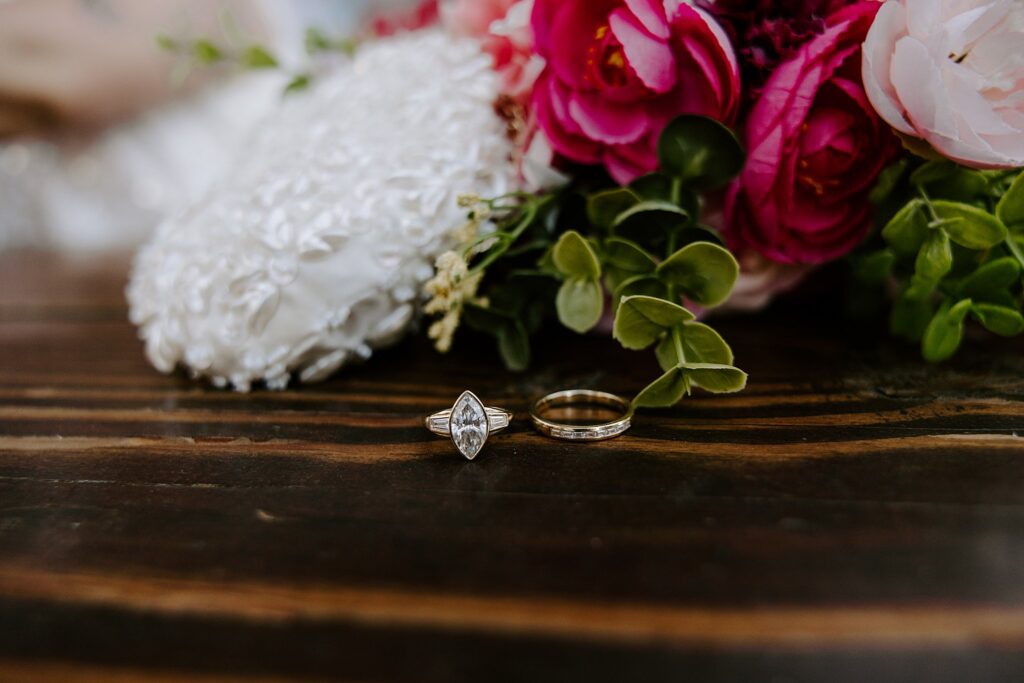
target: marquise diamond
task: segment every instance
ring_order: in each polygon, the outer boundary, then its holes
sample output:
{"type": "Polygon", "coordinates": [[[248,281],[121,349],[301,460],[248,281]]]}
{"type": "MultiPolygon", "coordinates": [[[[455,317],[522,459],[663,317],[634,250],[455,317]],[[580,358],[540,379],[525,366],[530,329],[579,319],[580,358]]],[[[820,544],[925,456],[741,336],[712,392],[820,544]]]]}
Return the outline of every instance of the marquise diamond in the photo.
{"type": "Polygon", "coordinates": [[[466,391],[457,399],[450,416],[450,431],[452,440],[458,449],[467,459],[472,460],[481,450],[488,437],[489,429],[487,417],[483,403],[471,392],[466,391]]]}

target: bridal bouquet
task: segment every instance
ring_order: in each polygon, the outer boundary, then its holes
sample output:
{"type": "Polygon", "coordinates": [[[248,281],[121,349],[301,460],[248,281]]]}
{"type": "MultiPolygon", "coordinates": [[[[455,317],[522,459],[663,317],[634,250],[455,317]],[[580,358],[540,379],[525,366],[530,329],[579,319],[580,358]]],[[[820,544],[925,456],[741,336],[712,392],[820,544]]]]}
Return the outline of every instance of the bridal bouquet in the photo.
{"type": "MultiPolygon", "coordinates": [[[[431,83],[393,94],[417,109],[438,106],[410,134],[432,137],[446,182],[462,180],[453,197],[431,196],[457,213],[415,205],[431,234],[406,251],[430,256],[434,269],[402,281],[419,289],[429,337],[445,353],[461,325],[492,335],[506,367],[520,371],[529,365],[531,342],[554,320],[577,333],[606,332],[629,350],[653,349],[662,370],[635,398],[635,406],[670,407],[697,386],[711,392],[737,392],[747,383],[727,343],[711,326],[715,307],[754,310],[825,263],[848,260],[858,298],[891,303],[891,332],[920,345],[924,358],[935,363],[955,354],[969,320],[1005,337],[1024,333],[1021,272],[1024,262],[1024,3],[1012,0],[448,0],[421,6],[413,15],[378,21],[377,34],[398,34],[361,44],[354,59],[389,42],[388,63],[402,64],[457,44],[467,55],[447,65],[449,79],[476,69],[483,54],[486,74],[448,89],[444,103],[427,95],[431,83]],[[474,138],[445,130],[453,97],[486,102],[491,123],[473,124],[474,138]]],[[[138,271],[134,303],[152,356],[165,370],[178,362],[244,388],[252,378],[270,378],[271,361],[262,359],[245,372],[221,357],[239,354],[238,345],[196,355],[197,334],[178,330],[197,327],[180,305],[169,326],[166,303],[154,304],[138,271]]],[[[337,368],[337,350],[320,338],[274,360],[276,373],[337,368]]],[[[322,220],[327,232],[376,200],[349,195],[322,220]]],[[[142,256],[137,270],[164,270],[166,234],[142,256]]],[[[402,152],[372,164],[403,164],[402,152]]],[[[270,208],[255,222],[276,220],[270,208]]]]}

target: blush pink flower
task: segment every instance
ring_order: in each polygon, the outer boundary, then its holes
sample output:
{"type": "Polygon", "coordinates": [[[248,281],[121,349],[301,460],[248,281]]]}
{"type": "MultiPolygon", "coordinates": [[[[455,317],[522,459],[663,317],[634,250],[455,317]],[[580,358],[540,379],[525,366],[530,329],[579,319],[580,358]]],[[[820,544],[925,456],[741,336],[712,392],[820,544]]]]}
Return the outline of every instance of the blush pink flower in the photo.
{"type": "Polygon", "coordinates": [[[840,257],[857,245],[870,227],[869,191],[896,148],[894,135],[870,105],[860,78],[861,44],[881,4],[869,0],[842,9],[830,16],[822,33],[809,41],[773,72],[749,115],[745,133],[749,157],[739,179],[731,186],[727,203],[727,233],[732,247],[738,251],[753,249],[773,261],[790,264],[817,264],[840,257]]]}
{"type": "Polygon", "coordinates": [[[680,114],[702,114],[730,124],[734,120],[740,100],[739,71],[735,55],[724,31],[707,13],[679,0],[536,0],[531,18],[537,51],[548,62],[534,89],[532,104],[538,124],[556,152],[571,161],[587,164],[603,164],[617,182],[626,183],[657,168],[656,142],[669,120],[680,114]]]}
{"type": "Polygon", "coordinates": [[[482,49],[493,58],[495,68],[501,79],[501,93],[523,104],[527,103],[533,86],[544,65],[543,59],[534,52],[530,16],[534,0],[444,0],[440,6],[442,22],[449,31],[456,35],[476,38],[481,41],[482,49]]]}
{"type": "Polygon", "coordinates": [[[962,164],[978,168],[1011,168],[1024,166],[1024,3],[1019,0],[892,0],[882,8],[864,44],[863,77],[869,99],[881,116],[901,134],[926,141],[939,153],[962,164]]]}

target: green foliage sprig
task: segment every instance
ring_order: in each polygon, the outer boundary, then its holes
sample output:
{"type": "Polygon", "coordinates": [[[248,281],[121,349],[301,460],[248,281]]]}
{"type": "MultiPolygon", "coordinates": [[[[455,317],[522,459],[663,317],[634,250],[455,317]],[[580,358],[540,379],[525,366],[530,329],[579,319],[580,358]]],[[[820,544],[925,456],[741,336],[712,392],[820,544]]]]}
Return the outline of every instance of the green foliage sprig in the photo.
{"type": "Polygon", "coordinates": [[[972,318],[989,331],[1002,336],[1015,336],[1024,332],[1022,273],[1024,269],[1024,175],[1019,171],[979,171],[961,167],[950,161],[933,161],[917,164],[903,159],[884,173],[872,197],[886,219],[881,234],[886,246],[859,257],[854,268],[861,282],[870,287],[893,282],[898,292],[889,318],[893,334],[920,344],[923,357],[932,363],[951,358],[961,345],[965,323],[972,318]]]}
{"type": "MultiPolygon", "coordinates": [[[[289,77],[283,93],[288,94],[306,89],[313,82],[315,75],[313,69],[287,70],[272,50],[243,36],[229,16],[221,19],[224,27],[225,41],[218,41],[208,38],[191,39],[174,37],[164,34],[158,35],[156,40],[159,47],[178,56],[179,61],[173,77],[176,82],[183,82],[194,68],[215,66],[231,68],[239,71],[284,70],[289,77]]],[[[357,48],[357,41],[349,38],[332,38],[316,28],[307,28],[305,36],[305,46],[307,54],[312,57],[328,54],[340,54],[351,56],[357,48]]]]}
{"type": "Polygon", "coordinates": [[[506,367],[523,370],[530,361],[530,340],[550,317],[581,335],[597,327],[609,305],[614,312],[613,337],[629,350],[653,349],[663,373],[633,399],[636,407],[671,407],[696,386],[715,393],[741,391],[748,376],[733,365],[733,353],[721,336],[686,307],[688,301],[707,309],[727,301],[740,271],[737,262],[713,230],[700,223],[701,201],[697,192],[718,189],[730,181],[743,166],[746,153],[731,130],[708,118],[684,115],[669,124],[658,143],[660,171],[640,178],[627,187],[617,187],[606,178],[584,179],[553,194],[515,195],[486,202],[497,228],[464,247],[471,274],[486,271],[485,290],[488,306],[466,304],[463,317],[468,326],[495,336],[506,367]]]}

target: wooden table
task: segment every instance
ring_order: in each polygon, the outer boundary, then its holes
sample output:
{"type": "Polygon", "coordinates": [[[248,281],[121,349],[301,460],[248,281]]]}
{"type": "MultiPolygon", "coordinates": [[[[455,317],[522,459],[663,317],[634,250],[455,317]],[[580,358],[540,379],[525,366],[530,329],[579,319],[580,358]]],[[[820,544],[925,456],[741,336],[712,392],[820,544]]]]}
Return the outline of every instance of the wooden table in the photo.
{"type": "Polygon", "coordinates": [[[123,304],[124,260],[74,262],[38,255],[10,255],[0,260],[0,681],[547,681],[975,681],[1024,679],[1024,438],[1024,359],[1017,344],[971,344],[954,363],[932,368],[873,330],[837,322],[809,305],[721,323],[751,381],[746,393],[727,397],[695,396],[673,411],[644,413],[627,436],[592,446],[546,440],[519,421],[471,463],[422,428],[421,419],[469,386],[492,403],[523,410],[527,398],[547,389],[581,383],[632,393],[654,372],[651,360],[598,338],[553,340],[527,375],[499,372],[491,349],[466,345],[442,359],[420,341],[409,341],[324,384],[241,395],[155,373],[145,362],[123,304]]]}

